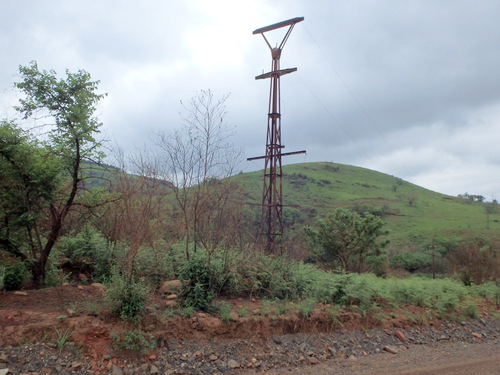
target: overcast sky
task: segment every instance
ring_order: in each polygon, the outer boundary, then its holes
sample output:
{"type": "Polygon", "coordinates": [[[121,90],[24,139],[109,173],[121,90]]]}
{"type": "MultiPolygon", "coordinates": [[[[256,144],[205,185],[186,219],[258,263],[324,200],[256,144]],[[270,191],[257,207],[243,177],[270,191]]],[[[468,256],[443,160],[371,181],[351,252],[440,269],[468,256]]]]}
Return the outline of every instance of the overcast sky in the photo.
{"type": "MultiPolygon", "coordinates": [[[[285,163],[331,161],[369,168],[396,176],[437,192],[453,195],[464,193],[484,195],[487,200],[500,199],[500,2],[496,0],[417,0],[413,1],[281,0],[144,0],[140,1],[122,0],[3,0],[0,15],[0,118],[14,118],[18,95],[12,88],[19,66],[36,60],[40,69],[55,70],[62,77],[66,71],[87,70],[109,96],[100,104],[99,115],[105,136],[127,149],[142,148],[157,129],[173,130],[182,125],[180,100],[188,101],[197,91],[211,89],[217,98],[229,93],[227,121],[236,128],[235,144],[244,148],[245,157],[264,155],[267,122],[268,80],[255,80],[255,76],[271,70],[271,54],[262,37],[251,33],[255,29],[295,17],[305,17],[304,21],[296,25],[282,53],[281,68],[297,67],[298,71],[281,78],[282,102],[282,142],[286,147],[285,152],[306,149],[307,155],[286,157],[285,163]]],[[[246,171],[263,169],[263,160],[242,163],[240,170],[246,171]]],[[[266,34],[272,44],[279,43],[286,28],[266,34]]]]}

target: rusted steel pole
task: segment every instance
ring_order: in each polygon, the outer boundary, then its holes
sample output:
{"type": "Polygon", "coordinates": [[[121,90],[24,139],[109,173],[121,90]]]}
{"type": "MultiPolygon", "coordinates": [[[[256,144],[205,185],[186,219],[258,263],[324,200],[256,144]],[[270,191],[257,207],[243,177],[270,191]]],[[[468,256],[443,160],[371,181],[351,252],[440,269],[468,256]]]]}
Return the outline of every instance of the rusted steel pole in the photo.
{"type": "Polygon", "coordinates": [[[248,158],[248,160],[265,159],[264,170],[262,205],[261,232],[267,238],[266,247],[267,251],[274,253],[282,252],[281,243],[283,232],[282,171],[282,156],[303,153],[306,151],[298,151],[284,154],[281,152],[284,147],[281,142],[281,111],[280,88],[280,76],[296,71],[296,68],[280,70],[280,59],[282,50],[295,24],[302,21],[304,17],[299,17],[285,21],[255,30],[252,34],[261,34],[266,42],[271,51],[272,59],[272,68],[270,72],[256,77],[256,79],[263,79],[270,78],[270,84],[266,146],[265,157],[258,157],[248,158]],[[289,28],[279,47],[272,48],[264,34],[265,32],[288,26],[289,28]]]}

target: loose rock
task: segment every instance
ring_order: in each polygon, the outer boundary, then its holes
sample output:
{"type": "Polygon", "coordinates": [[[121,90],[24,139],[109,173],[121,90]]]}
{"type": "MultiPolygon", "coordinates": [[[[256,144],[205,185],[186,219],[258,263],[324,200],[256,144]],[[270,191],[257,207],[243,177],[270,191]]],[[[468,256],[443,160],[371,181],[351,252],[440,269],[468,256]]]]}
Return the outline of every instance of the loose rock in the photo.
{"type": "Polygon", "coordinates": [[[401,331],[397,330],[394,334],[401,342],[405,342],[406,341],[406,337],[401,331]]]}
{"type": "Polygon", "coordinates": [[[398,353],[398,349],[393,346],[391,346],[387,345],[389,346],[384,346],[383,349],[385,351],[392,354],[396,354],[398,353]]]}
{"type": "Polygon", "coordinates": [[[163,282],[159,289],[159,293],[162,294],[167,294],[167,293],[171,294],[180,290],[182,286],[182,282],[179,280],[170,280],[163,282]]]}
{"type": "Polygon", "coordinates": [[[239,368],[240,366],[240,364],[236,361],[232,359],[230,359],[227,363],[228,366],[232,369],[239,368]]]}
{"type": "Polygon", "coordinates": [[[118,366],[114,364],[113,363],[112,370],[112,375],[123,375],[123,370],[118,366]]]}

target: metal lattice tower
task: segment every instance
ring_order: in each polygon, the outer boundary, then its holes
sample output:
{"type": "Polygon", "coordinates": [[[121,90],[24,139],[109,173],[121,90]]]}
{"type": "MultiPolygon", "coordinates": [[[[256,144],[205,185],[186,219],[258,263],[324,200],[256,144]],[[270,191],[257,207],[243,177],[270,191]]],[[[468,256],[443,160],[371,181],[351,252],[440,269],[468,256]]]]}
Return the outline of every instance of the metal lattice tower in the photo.
{"type": "Polygon", "coordinates": [[[282,189],[282,156],[292,155],[305,153],[305,150],[293,152],[282,153],[282,149],[285,147],[281,142],[281,114],[280,91],[280,76],[291,73],[297,70],[298,68],[280,69],[280,59],[283,48],[295,24],[304,20],[302,16],[285,21],[281,22],[255,30],[253,34],[261,34],[265,41],[271,51],[272,59],[272,68],[270,72],[257,76],[256,80],[270,78],[270,85],[268,119],[267,131],[266,150],[265,156],[248,158],[247,160],[265,159],[264,176],[264,182],[262,200],[262,208],[261,233],[266,236],[267,241],[266,248],[269,252],[277,253],[281,248],[280,240],[283,234],[283,212],[282,189]],[[279,46],[272,48],[264,34],[269,31],[288,26],[289,27],[282,41],[279,46]]]}

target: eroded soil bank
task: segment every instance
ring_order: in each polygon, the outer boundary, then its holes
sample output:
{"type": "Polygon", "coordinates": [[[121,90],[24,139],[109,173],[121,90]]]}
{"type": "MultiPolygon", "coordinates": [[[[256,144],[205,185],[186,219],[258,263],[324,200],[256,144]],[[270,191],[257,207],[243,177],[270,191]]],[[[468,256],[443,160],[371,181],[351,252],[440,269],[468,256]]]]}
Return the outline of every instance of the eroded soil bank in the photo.
{"type": "Polygon", "coordinates": [[[374,355],[378,358],[405,355],[409,348],[419,346],[439,347],[445,343],[461,343],[465,345],[485,344],[497,345],[500,334],[500,321],[489,316],[493,306],[479,306],[481,318],[458,323],[442,322],[423,308],[408,306],[389,311],[363,312],[352,310],[336,310],[334,316],[330,306],[318,306],[306,319],[292,303],[288,310],[279,315],[272,309],[263,309],[263,300],[242,298],[225,301],[232,306],[231,319],[225,323],[219,317],[201,313],[188,317],[173,315],[167,307],[170,303],[160,295],[155,295],[140,328],[154,339],[154,349],[142,355],[134,351],[116,350],[111,337],[138,329],[114,317],[103,307],[102,290],[89,286],[65,286],[45,290],[27,291],[25,295],[8,292],[0,295],[0,369],[7,368],[13,373],[68,374],[74,373],[103,374],[113,373],[144,374],[192,374],[237,373],[244,371],[287,371],[291,369],[326,366],[333,361],[342,368],[360,364],[363,359],[374,355]]]}

